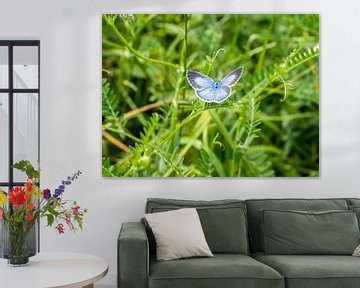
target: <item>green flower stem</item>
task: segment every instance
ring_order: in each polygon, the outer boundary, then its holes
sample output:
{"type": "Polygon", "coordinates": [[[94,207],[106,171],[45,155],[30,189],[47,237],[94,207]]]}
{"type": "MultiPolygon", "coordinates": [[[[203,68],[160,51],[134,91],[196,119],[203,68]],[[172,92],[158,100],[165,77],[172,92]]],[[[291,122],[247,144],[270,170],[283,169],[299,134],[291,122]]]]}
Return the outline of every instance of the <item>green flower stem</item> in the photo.
{"type": "Polygon", "coordinates": [[[246,146],[243,148],[248,148],[250,145],[253,139],[252,135],[255,128],[256,116],[257,106],[256,108],[257,101],[255,97],[253,97],[249,99],[250,111],[250,118],[248,121],[249,123],[248,132],[245,140],[243,146],[246,146]]]}
{"type": "MultiPolygon", "coordinates": [[[[196,125],[196,129],[193,130],[194,133],[189,137],[191,139],[181,150],[178,154],[177,158],[179,162],[183,158],[193,145],[195,141],[196,141],[200,134],[204,133],[203,132],[207,127],[210,121],[210,118],[208,113],[202,113],[197,124],[200,123],[200,125],[196,125]]],[[[169,177],[174,170],[171,166],[164,175],[164,177],[169,177]]]]}
{"type": "Polygon", "coordinates": [[[209,112],[212,118],[216,124],[219,130],[219,132],[224,138],[231,150],[235,150],[236,148],[236,147],[232,138],[228,131],[221,120],[215,112],[214,110],[210,110],[209,112]]]}
{"type": "Polygon", "coordinates": [[[102,43],[108,45],[110,47],[117,49],[122,48],[122,46],[117,43],[115,43],[104,38],[102,39],[102,43]]]}
{"type": "Polygon", "coordinates": [[[127,49],[137,57],[143,60],[161,65],[167,66],[176,69],[180,68],[179,67],[178,65],[168,62],[160,60],[147,57],[143,55],[131,46],[131,45],[118,30],[112,21],[111,21],[104,13],[103,18],[107,24],[111,27],[116,36],[127,48],[127,49]]]}
{"type": "MultiPolygon", "coordinates": [[[[188,16],[186,13],[184,16],[184,34],[183,51],[183,58],[182,56],[183,62],[183,67],[184,79],[186,79],[187,65],[187,50],[188,42],[187,44],[188,36],[188,16]]],[[[183,95],[185,98],[185,90],[187,89],[184,89],[183,91],[183,95]]]]}
{"type": "MultiPolygon", "coordinates": [[[[176,84],[173,98],[171,111],[170,130],[174,130],[178,119],[178,115],[181,115],[181,109],[178,109],[178,99],[180,92],[181,88],[185,82],[186,81],[186,77],[187,61],[186,63],[187,55],[187,31],[188,21],[187,14],[185,14],[184,17],[184,36],[180,57],[180,61],[179,67],[183,67],[183,77],[179,77],[176,84]]],[[[171,138],[170,146],[173,151],[175,149],[175,145],[174,140],[176,136],[176,133],[172,139],[171,138]]],[[[185,90],[187,89],[183,89],[183,96],[185,99],[185,90]]]]}
{"type": "Polygon", "coordinates": [[[8,225],[11,244],[11,254],[13,258],[17,258],[26,257],[27,243],[28,232],[27,229],[27,224],[23,222],[10,222],[6,225],[8,225]]]}

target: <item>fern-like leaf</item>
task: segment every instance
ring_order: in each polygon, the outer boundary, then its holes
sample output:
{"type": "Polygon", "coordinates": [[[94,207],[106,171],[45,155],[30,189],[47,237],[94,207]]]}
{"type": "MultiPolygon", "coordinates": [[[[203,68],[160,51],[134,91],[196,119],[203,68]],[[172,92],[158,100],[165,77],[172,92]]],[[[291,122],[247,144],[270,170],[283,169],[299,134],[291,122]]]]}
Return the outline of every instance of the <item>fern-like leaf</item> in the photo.
{"type": "Polygon", "coordinates": [[[200,176],[211,177],[214,170],[214,166],[210,158],[210,156],[206,150],[202,148],[200,151],[200,158],[198,162],[197,169],[200,171],[202,175],[200,176]]]}
{"type": "Polygon", "coordinates": [[[271,161],[268,160],[268,158],[267,154],[262,152],[263,151],[253,151],[250,149],[245,152],[243,156],[242,175],[240,176],[257,177],[271,177],[275,175],[274,170],[273,170],[271,161]]]}
{"type": "Polygon", "coordinates": [[[140,170],[145,169],[150,162],[152,153],[153,153],[153,149],[151,143],[151,137],[155,131],[156,127],[160,120],[160,116],[155,112],[147,122],[143,132],[140,133],[141,143],[137,144],[131,148],[131,162],[133,167],[140,170]]]}
{"type": "Polygon", "coordinates": [[[110,87],[110,83],[108,83],[107,79],[103,79],[102,82],[102,112],[103,116],[107,118],[107,121],[112,122],[113,122],[118,119],[119,115],[118,109],[119,105],[119,100],[116,95],[111,89],[110,87]]]}

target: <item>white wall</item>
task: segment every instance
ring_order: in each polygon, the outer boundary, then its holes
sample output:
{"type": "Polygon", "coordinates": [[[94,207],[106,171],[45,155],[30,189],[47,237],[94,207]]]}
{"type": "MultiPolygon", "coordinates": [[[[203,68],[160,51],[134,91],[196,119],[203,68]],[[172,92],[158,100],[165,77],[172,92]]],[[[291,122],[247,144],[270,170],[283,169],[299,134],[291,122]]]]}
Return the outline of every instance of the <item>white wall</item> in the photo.
{"type": "Polygon", "coordinates": [[[65,176],[78,169],[84,171],[82,176],[65,195],[70,198],[75,198],[89,209],[83,233],[60,236],[48,229],[42,229],[42,241],[41,246],[43,251],[76,251],[96,254],[105,258],[110,264],[109,276],[101,283],[115,284],[116,266],[116,240],[121,223],[125,221],[137,221],[143,213],[146,197],[189,198],[198,199],[279,197],[359,197],[360,175],[360,86],[359,75],[360,53],[360,40],[358,28],[360,24],[360,2],[353,0],[304,0],[300,1],[290,0],[277,1],[263,0],[239,1],[231,0],[126,0],[60,0],[56,1],[42,0],[23,1],[17,0],[0,0],[0,39],[41,39],[41,150],[42,180],[43,186],[54,187],[65,176]],[[102,12],[121,13],[247,13],[300,12],[320,13],[322,31],[321,48],[321,177],[312,179],[122,179],[102,179],[101,173],[101,16],[102,12]]]}

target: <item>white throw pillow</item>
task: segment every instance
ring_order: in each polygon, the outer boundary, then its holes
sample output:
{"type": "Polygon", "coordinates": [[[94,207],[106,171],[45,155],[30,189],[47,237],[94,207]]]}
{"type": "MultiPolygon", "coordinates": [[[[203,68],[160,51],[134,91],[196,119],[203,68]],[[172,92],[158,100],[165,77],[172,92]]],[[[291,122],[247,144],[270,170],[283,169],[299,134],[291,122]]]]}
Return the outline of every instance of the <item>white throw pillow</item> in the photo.
{"type": "Polygon", "coordinates": [[[360,257],[360,243],[355,249],[352,255],[353,256],[360,257]]]}
{"type": "Polygon", "coordinates": [[[182,258],[208,256],[213,256],[206,241],[198,214],[195,208],[186,208],[177,210],[159,213],[145,214],[145,217],[155,237],[156,243],[157,260],[159,261],[172,260],[182,258]]]}

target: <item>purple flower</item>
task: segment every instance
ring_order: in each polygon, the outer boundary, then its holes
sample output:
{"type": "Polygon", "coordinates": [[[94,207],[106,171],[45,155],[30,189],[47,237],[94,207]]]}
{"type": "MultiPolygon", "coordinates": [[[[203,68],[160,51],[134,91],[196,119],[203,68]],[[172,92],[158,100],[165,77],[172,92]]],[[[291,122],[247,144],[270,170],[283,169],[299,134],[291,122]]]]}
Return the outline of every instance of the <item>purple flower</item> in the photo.
{"type": "Polygon", "coordinates": [[[55,188],[54,197],[58,199],[60,195],[64,192],[64,189],[58,189],[60,188],[56,189],[55,188]]]}
{"type": "Polygon", "coordinates": [[[65,191],[66,185],[70,185],[74,180],[78,179],[78,178],[82,173],[79,169],[78,172],[74,173],[73,177],[68,176],[66,179],[67,180],[62,180],[61,184],[59,185],[57,189],[55,189],[54,193],[54,197],[59,200],[61,194],[65,191]]]}
{"type": "Polygon", "coordinates": [[[44,189],[43,192],[43,196],[46,200],[50,198],[51,197],[51,193],[49,189],[44,189]]]}

